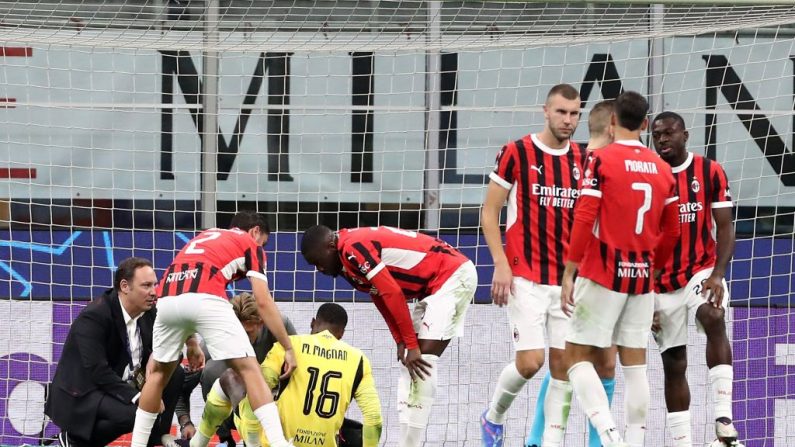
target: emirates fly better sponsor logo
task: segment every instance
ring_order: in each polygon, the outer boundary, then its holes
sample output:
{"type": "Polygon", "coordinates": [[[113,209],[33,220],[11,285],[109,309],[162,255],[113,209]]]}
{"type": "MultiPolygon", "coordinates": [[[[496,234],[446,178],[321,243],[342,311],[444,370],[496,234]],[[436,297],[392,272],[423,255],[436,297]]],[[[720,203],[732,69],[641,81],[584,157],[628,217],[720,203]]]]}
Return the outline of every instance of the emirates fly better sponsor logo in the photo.
{"type": "Polygon", "coordinates": [[[535,183],[532,186],[532,194],[538,197],[540,207],[541,206],[549,206],[563,208],[573,208],[576,199],[580,193],[578,189],[572,188],[566,188],[558,186],[546,186],[535,183]]]}
{"type": "Polygon", "coordinates": [[[685,203],[679,203],[680,223],[691,223],[696,222],[696,217],[698,212],[700,212],[705,208],[701,202],[689,202],[685,203]]]}

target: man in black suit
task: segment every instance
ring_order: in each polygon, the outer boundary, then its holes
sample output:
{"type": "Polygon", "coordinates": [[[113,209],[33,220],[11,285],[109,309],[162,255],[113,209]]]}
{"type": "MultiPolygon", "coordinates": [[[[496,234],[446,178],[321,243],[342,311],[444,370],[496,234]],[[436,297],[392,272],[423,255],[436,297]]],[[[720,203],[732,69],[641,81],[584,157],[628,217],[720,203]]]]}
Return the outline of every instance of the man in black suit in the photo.
{"type": "MultiPolygon", "coordinates": [[[[72,324],[48,394],[44,411],[63,432],[58,436],[63,447],[104,447],[120,436],[132,432],[140,391],[144,380],[147,362],[152,351],[153,326],[156,313],[155,307],[157,278],[151,263],[146,259],[132,257],[121,262],[114,276],[114,287],[89,304],[72,324]]],[[[161,413],[149,440],[149,447],[158,444],[173,445],[173,438],[169,435],[175,406],[182,386],[183,374],[174,374],[165,390],[161,404],[161,413]]],[[[194,352],[199,347],[194,339],[193,363],[203,363],[205,359],[194,352]]]]}

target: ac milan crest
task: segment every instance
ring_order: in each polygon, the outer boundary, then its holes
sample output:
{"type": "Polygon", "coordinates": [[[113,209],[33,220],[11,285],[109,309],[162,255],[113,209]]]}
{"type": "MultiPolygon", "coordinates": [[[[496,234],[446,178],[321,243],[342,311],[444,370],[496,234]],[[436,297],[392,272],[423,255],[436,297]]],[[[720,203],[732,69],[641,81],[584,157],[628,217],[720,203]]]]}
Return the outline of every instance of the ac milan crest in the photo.
{"type": "Polygon", "coordinates": [[[698,193],[700,190],[701,185],[700,184],[697,178],[693,178],[690,185],[691,189],[694,193],[698,193]]]}

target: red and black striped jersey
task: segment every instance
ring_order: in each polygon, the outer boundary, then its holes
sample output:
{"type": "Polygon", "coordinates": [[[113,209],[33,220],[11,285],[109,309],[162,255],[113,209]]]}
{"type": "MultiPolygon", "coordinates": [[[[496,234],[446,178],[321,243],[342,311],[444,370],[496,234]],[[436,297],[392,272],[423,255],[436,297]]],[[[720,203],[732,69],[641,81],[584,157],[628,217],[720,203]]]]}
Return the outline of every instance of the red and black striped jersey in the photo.
{"type": "Polygon", "coordinates": [[[366,227],[340,230],[337,235],[337,248],[342,264],[342,275],[357,289],[371,294],[373,303],[382,315],[396,343],[405,343],[406,349],[416,349],[419,345],[405,300],[414,298],[423,299],[437,292],[461,265],[469,261],[464,255],[442,240],[415,232],[389,227],[366,227]]]}
{"type": "Polygon", "coordinates": [[[257,245],[255,240],[246,232],[237,228],[229,229],[212,228],[202,232],[187,243],[177,255],[160,280],[157,292],[158,297],[179,295],[183,293],[205,293],[226,298],[226,287],[229,283],[247,276],[267,281],[265,274],[266,266],[266,258],[262,247],[257,245]]]}
{"type": "Polygon", "coordinates": [[[579,194],[579,184],[587,152],[573,141],[564,149],[552,149],[545,145],[534,135],[527,135],[521,139],[505,145],[497,156],[496,167],[490,175],[491,180],[509,191],[505,237],[505,251],[514,275],[540,284],[559,285],[562,279],[575,202],[579,194]]]}
{"type": "Polygon", "coordinates": [[[636,141],[618,141],[601,150],[590,153],[590,160],[585,172],[581,191],[583,199],[576,209],[586,206],[586,199],[596,198],[599,204],[593,231],[595,237],[589,240],[579,267],[579,275],[616,292],[638,294],[651,292],[653,285],[652,270],[654,258],[654,251],[661,239],[663,212],[666,206],[675,206],[676,198],[675,180],[669,166],[652,151],[636,141]]]}
{"type": "Polygon", "coordinates": [[[423,298],[436,292],[459,267],[469,259],[445,241],[421,233],[390,227],[382,226],[343,229],[338,232],[337,248],[343,265],[342,275],[358,290],[377,295],[378,291],[373,289],[371,279],[383,269],[387,270],[400,287],[406,299],[423,298]]]}
{"type": "Polygon", "coordinates": [[[678,194],[679,220],[681,227],[681,237],[674,249],[672,257],[666,264],[657,285],[658,292],[664,293],[684,288],[695,273],[715,265],[716,259],[716,244],[714,234],[714,221],[712,217],[712,209],[732,207],[732,199],[726,174],[718,163],[707,158],[689,153],[686,161],[681,165],[672,168],[676,179],[678,194]]]}

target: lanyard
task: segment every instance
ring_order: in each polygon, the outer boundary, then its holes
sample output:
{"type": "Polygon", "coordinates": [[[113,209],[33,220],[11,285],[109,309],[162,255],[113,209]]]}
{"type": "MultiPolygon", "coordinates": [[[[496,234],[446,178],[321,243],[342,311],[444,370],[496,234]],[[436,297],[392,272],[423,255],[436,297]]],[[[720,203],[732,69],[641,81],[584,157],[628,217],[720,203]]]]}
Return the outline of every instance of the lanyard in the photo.
{"type": "MultiPolygon", "coordinates": [[[[126,342],[126,347],[129,358],[129,370],[131,375],[136,368],[137,365],[134,364],[134,359],[131,346],[131,342],[129,338],[129,332],[128,334],[128,338],[126,342]]],[[[142,346],[142,341],[140,335],[140,317],[136,322],[136,328],[134,336],[136,337],[139,355],[139,363],[140,361],[140,354],[142,346]]],[[[126,326],[125,329],[126,332],[126,326]]]]}

